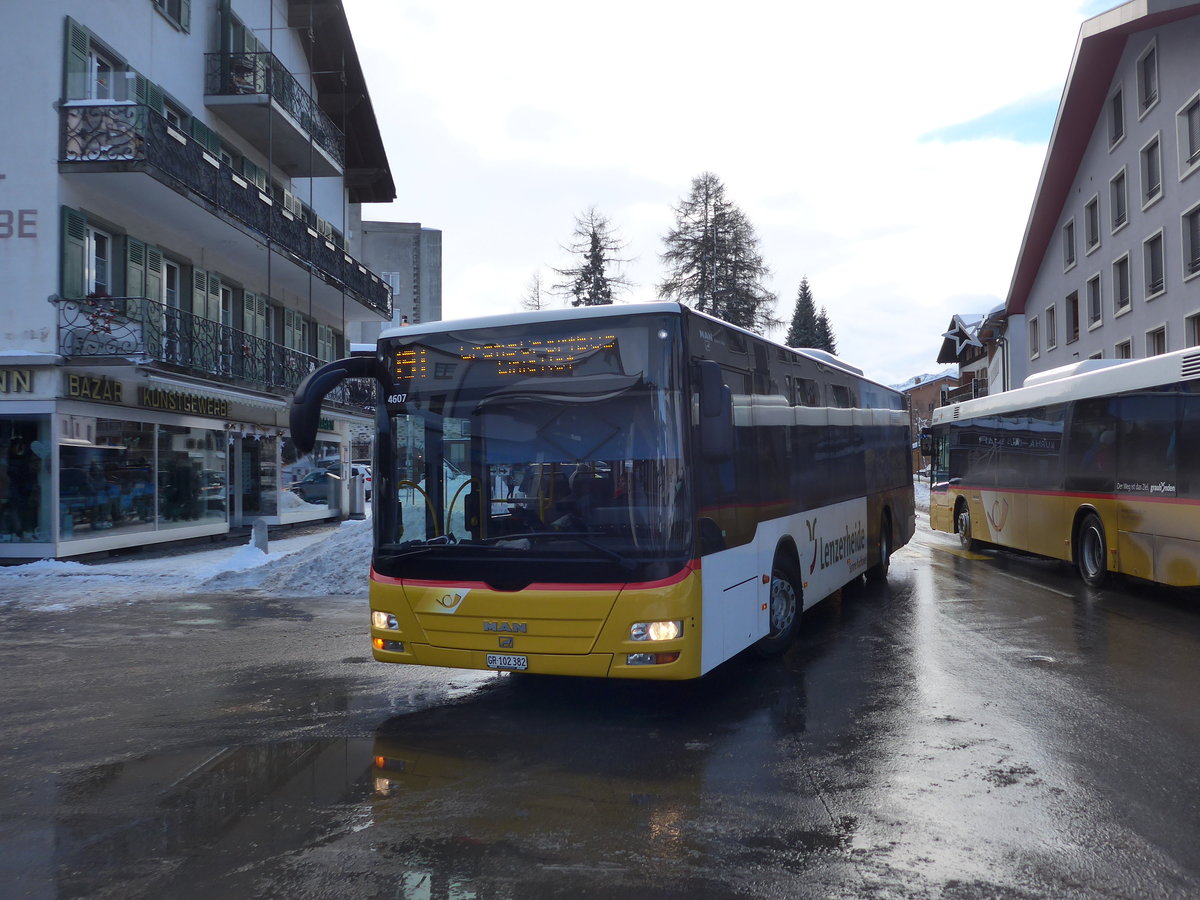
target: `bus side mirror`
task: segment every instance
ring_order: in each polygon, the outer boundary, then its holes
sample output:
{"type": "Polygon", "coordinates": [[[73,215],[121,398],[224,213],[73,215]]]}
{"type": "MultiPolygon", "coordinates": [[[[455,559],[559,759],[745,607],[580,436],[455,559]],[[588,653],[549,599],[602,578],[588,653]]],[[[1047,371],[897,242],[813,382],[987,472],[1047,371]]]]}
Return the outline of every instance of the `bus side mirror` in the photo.
{"type": "Polygon", "coordinates": [[[932,456],[932,436],[929,431],[923,429],[919,435],[919,440],[920,452],[922,456],[927,457],[932,456]]]}
{"type": "Polygon", "coordinates": [[[708,462],[720,463],[733,458],[734,440],[732,404],[732,395],[729,387],[724,383],[719,364],[710,360],[698,362],[699,378],[699,431],[701,456],[708,462]]]}

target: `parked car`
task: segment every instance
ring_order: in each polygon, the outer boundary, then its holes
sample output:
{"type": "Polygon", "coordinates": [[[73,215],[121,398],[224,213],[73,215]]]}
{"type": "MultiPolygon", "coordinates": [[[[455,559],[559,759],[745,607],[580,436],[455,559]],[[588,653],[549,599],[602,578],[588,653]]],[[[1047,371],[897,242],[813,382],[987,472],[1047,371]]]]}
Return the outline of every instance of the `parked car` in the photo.
{"type": "Polygon", "coordinates": [[[301,480],[290,484],[289,489],[308,503],[328,505],[332,495],[332,485],[340,482],[340,477],[328,469],[316,469],[301,480]]]}
{"type": "Polygon", "coordinates": [[[365,500],[370,501],[372,492],[372,474],[370,465],[360,463],[351,463],[351,476],[358,475],[363,479],[365,495],[365,500]]]}

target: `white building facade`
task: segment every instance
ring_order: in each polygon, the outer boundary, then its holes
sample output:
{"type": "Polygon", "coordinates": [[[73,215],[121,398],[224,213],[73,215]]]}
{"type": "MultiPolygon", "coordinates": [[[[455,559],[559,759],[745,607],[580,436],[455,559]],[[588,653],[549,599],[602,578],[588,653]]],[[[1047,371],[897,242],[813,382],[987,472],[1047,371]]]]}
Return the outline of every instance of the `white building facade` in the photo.
{"type": "Polygon", "coordinates": [[[256,520],[284,524],[341,515],[346,499],[343,480],[332,476],[325,495],[304,501],[286,488],[316,469],[346,475],[351,426],[367,417],[350,384],[327,409],[316,454],[298,459],[288,435],[288,401],[302,378],[322,362],[346,354],[348,326],[391,320],[390,288],[361,262],[360,204],[393,200],[394,185],[341,3],[329,0],[130,0],[51,0],[27,5],[0,30],[0,63],[8,77],[10,122],[0,155],[0,358],[0,559],[64,557],[227,532],[256,520]]]}
{"type": "Polygon", "coordinates": [[[1134,0],[1083,23],[1006,305],[1013,387],[1020,386],[1025,376],[1090,358],[1139,358],[1200,345],[1200,3],[1175,0],[1134,0]]]}

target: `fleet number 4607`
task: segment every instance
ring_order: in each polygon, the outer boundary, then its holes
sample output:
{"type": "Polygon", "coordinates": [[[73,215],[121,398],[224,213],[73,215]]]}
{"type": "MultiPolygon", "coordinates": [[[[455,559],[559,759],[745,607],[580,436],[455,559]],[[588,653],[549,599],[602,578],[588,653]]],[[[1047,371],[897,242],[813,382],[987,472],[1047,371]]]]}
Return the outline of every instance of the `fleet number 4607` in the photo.
{"type": "Polygon", "coordinates": [[[407,393],[395,393],[387,396],[387,404],[402,404],[407,402],[407,393]]]}

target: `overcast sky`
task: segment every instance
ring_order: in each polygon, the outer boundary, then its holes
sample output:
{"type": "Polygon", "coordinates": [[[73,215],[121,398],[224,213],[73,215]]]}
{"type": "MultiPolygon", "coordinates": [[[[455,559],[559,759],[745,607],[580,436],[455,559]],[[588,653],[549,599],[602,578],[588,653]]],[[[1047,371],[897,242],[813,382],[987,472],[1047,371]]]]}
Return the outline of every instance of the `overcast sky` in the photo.
{"type": "Polygon", "coordinates": [[[807,275],[818,306],[826,306],[842,357],[887,384],[939,369],[935,358],[952,314],[979,314],[1003,303],[1081,22],[1115,3],[1092,0],[957,0],[830,2],[623,0],[584,4],[551,0],[344,0],[399,194],[394,204],[366,206],[365,218],[418,223],[443,231],[443,318],[517,310],[536,272],[547,286],[570,260],[565,251],[577,216],[593,206],[611,221],[633,260],[623,274],[636,285],[622,301],[656,300],[662,242],[695,175],[711,170],[755,226],[782,320],[790,321],[801,276],[807,275]]]}

